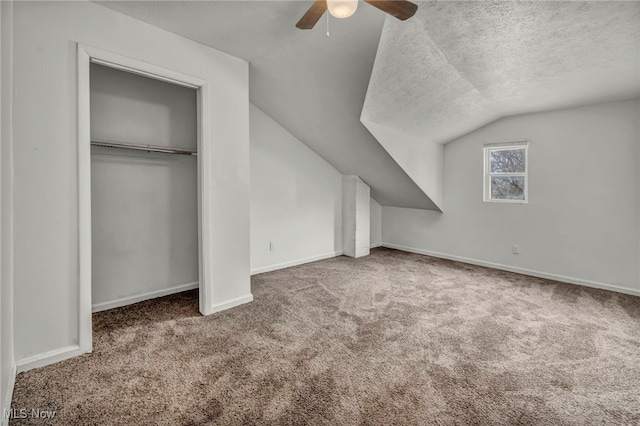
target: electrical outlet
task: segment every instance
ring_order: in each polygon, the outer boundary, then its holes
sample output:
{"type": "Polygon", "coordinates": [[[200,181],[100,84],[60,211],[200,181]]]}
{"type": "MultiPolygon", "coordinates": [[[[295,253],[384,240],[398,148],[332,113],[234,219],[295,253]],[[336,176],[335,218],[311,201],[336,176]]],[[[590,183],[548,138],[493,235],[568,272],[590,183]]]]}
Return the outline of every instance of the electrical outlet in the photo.
{"type": "Polygon", "coordinates": [[[274,242],[270,242],[270,251],[274,251],[276,250],[276,246],[274,242]]]}
{"type": "Polygon", "coordinates": [[[519,254],[519,246],[517,245],[512,245],[512,253],[515,254],[519,254]]]}

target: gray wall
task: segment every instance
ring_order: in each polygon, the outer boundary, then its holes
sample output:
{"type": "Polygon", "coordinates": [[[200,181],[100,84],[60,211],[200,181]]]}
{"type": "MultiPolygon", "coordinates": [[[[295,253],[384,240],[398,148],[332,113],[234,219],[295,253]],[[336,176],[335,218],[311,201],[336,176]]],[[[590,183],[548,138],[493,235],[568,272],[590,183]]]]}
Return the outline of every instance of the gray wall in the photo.
{"type": "Polygon", "coordinates": [[[444,153],[444,213],[383,207],[383,242],[388,245],[485,263],[558,277],[571,281],[640,294],[639,248],[640,218],[640,182],[638,162],[640,147],[640,101],[634,100],[510,117],[497,121],[446,145],[444,153]],[[483,143],[525,138],[529,140],[529,204],[483,203],[483,143]],[[520,254],[514,255],[510,251],[513,244],[519,245],[520,254]]]}
{"type": "Polygon", "coordinates": [[[92,139],[154,145],[181,147],[195,149],[197,142],[197,119],[196,90],[95,64],[91,64],[91,135],[92,139]]]}
{"type": "Polygon", "coordinates": [[[211,255],[207,262],[211,271],[212,294],[210,309],[231,304],[250,293],[249,256],[249,137],[248,64],[241,60],[168,32],[112,11],[92,2],[15,2],[14,6],[13,39],[13,89],[19,95],[13,98],[14,196],[14,277],[16,284],[14,294],[15,356],[19,369],[27,369],[79,354],[79,323],[80,253],[78,220],[79,198],[77,72],[77,42],[199,78],[206,82],[212,99],[206,106],[211,149],[215,154],[209,163],[211,182],[204,190],[211,201],[208,205],[210,223],[216,223],[207,237],[211,243],[211,255]]]}
{"type": "Polygon", "coordinates": [[[371,198],[370,195],[370,188],[360,177],[353,175],[343,175],[342,182],[342,189],[343,251],[344,255],[356,258],[369,255],[371,246],[370,237],[371,228],[370,223],[371,218],[370,211],[371,198]]]}
{"type": "Polygon", "coordinates": [[[0,138],[1,142],[0,151],[0,239],[1,243],[0,248],[0,414],[9,408],[15,371],[13,340],[14,342],[13,323],[13,199],[11,116],[12,107],[11,82],[11,61],[12,23],[13,5],[9,2],[0,2],[0,53],[0,138]]]}
{"type": "MultiPolygon", "coordinates": [[[[143,295],[152,296],[179,286],[198,283],[197,198],[197,157],[120,149],[92,147],[92,301],[95,309],[110,307],[114,301],[143,295]]],[[[193,148],[197,145],[196,98],[195,90],[93,64],[91,68],[91,138],[112,141],[193,148]]]]}
{"type": "Polygon", "coordinates": [[[333,256],[342,252],[342,174],[258,108],[251,105],[250,112],[251,134],[251,268],[253,274],[333,256]],[[275,250],[271,250],[270,243],[275,243],[275,250]]]}
{"type": "Polygon", "coordinates": [[[376,247],[382,245],[382,206],[375,200],[372,197],[370,200],[370,241],[371,247],[376,247]]]}

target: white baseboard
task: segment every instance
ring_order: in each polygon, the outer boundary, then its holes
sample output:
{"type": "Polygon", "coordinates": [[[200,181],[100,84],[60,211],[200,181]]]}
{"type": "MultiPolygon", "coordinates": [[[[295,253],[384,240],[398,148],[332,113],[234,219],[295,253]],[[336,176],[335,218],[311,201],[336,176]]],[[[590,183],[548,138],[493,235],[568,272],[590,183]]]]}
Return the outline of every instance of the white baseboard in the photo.
{"type": "Polygon", "coordinates": [[[207,314],[210,314],[226,310],[243,304],[248,303],[253,301],[253,296],[250,292],[249,294],[233,299],[223,303],[213,305],[211,312],[207,312],[207,314]]]}
{"type": "Polygon", "coordinates": [[[370,247],[371,249],[383,246],[383,243],[377,243],[370,245],[370,247]]]}
{"type": "Polygon", "coordinates": [[[17,368],[16,364],[13,364],[10,374],[9,380],[7,384],[5,399],[1,408],[0,409],[1,410],[0,425],[4,426],[8,425],[9,421],[9,417],[4,415],[11,407],[13,392],[15,386],[15,382],[17,373],[17,368]]]}
{"type": "Polygon", "coordinates": [[[571,277],[511,266],[469,258],[452,255],[415,248],[395,244],[383,243],[383,247],[445,259],[511,272],[546,279],[594,288],[612,291],[636,296],[640,296],[640,290],[631,289],[603,283],[571,277]]]}
{"type": "Polygon", "coordinates": [[[277,264],[251,269],[251,275],[274,271],[277,270],[321,260],[340,256],[344,253],[341,251],[336,251],[319,255],[303,258],[277,264]]]}
{"type": "Polygon", "coordinates": [[[132,304],[146,300],[166,296],[172,294],[190,290],[198,288],[199,283],[197,282],[180,285],[165,289],[158,290],[136,295],[129,296],[111,301],[96,303],[92,305],[92,311],[93,313],[132,304]]]}
{"type": "Polygon", "coordinates": [[[82,355],[87,352],[83,350],[77,345],[73,345],[25,358],[16,362],[17,372],[19,373],[27,371],[32,369],[41,367],[71,358],[77,356],[82,355]]]}

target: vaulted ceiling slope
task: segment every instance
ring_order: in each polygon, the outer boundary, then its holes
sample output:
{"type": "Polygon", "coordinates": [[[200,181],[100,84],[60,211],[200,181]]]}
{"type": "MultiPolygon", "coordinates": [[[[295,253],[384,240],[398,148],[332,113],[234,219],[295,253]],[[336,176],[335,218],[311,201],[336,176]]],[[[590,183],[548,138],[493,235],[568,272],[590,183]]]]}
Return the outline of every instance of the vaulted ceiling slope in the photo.
{"type": "Polygon", "coordinates": [[[346,20],[330,19],[328,38],[326,15],[313,30],[302,31],[295,28],[295,24],[313,2],[309,1],[185,1],[113,1],[99,2],[104,6],[238,57],[250,61],[250,101],[344,174],[358,175],[370,185],[372,197],[384,205],[428,209],[436,208],[433,203],[360,122],[360,116],[384,21],[384,13],[368,5],[361,4],[354,16],[346,20]]]}

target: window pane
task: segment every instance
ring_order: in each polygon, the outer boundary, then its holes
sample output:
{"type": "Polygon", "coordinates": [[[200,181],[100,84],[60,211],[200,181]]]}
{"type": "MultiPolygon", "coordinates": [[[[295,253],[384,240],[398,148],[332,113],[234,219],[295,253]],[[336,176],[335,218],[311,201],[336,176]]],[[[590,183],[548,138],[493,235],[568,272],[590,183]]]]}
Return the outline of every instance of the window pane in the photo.
{"type": "Polygon", "coordinates": [[[491,178],[491,199],[521,200],[524,200],[524,190],[525,180],[524,176],[511,176],[507,177],[493,176],[491,178]]]}
{"type": "Polygon", "coordinates": [[[490,150],[491,173],[525,173],[525,148],[519,148],[516,149],[490,150]]]}

